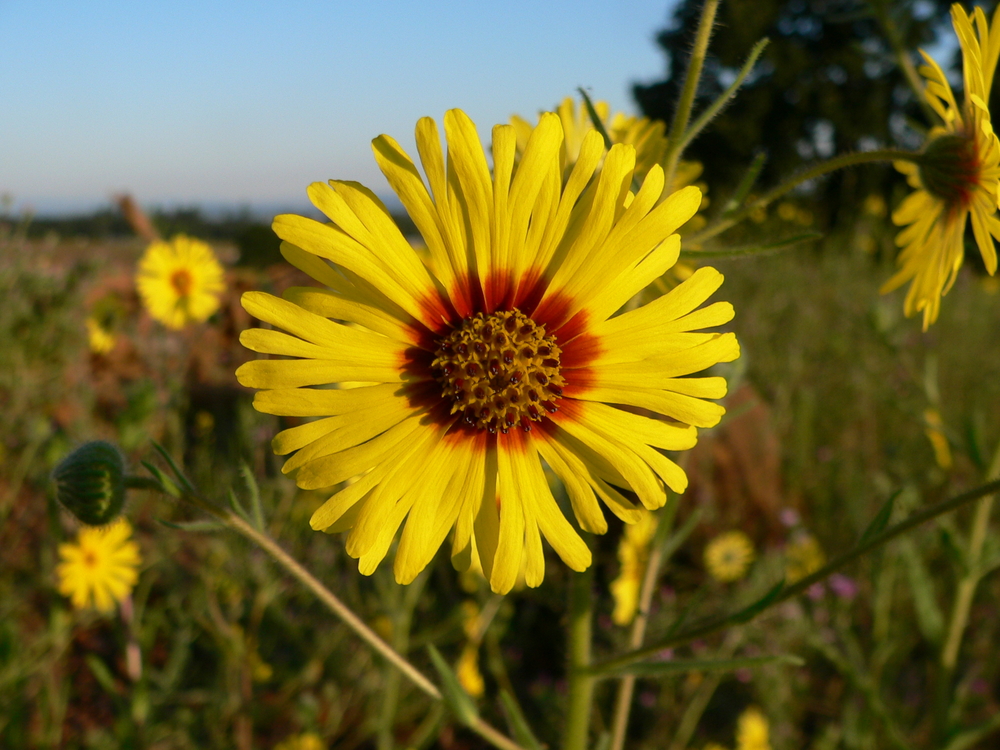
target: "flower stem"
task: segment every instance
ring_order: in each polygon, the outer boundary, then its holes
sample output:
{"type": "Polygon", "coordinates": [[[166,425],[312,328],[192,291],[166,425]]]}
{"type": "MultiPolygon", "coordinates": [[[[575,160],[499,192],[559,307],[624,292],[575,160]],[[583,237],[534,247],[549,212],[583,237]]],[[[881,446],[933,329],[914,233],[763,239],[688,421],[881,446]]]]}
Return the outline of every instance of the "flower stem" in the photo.
{"type": "Polygon", "coordinates": [[[225,509],[217,507],[186,492],[184,497],[223,523],[253,542],[268,554],[277,563],[307,588],[329,609],[370,646],[398,669],[426,694],[435,700],[442,701],[442,695],[435,685],[364,623],[356,614],[268,535],[258,530],[235,514],[225,509]]]}
{"type": "Polygon", "coordinates": [[[671,126],[667,150],[664,161],[664,185],[668,186],[672,185],[683,147],[682,138],[687,129],[693,104],[705,59],[720,0],[705,0],[683,86],[671,126]]]}
{"type": "MultiPolygon", "coordinates": [[[[638,609],[629,640],[629,648],[638,649],[643,645],[649,614],[649,608],[664,559],[665,539],[672,529],[678,504],[678,495],[672,495],[659,520],[652,544],[640,592],[638,609]]],[[[611,742],[609,750],[623,750],[625,741],[636,680],[634,675],[629,674],[622,677],[617,692],[611,731],[611,742]]]]}
{"type": "MultiPolygon", "coordinates": [[[[815,583],[822,580],[848,564],[912,529],[934,518],[956,509],[973,501],[997,493],[1000,489],[1000,478],[958,495],[926,507],[900,522],[871,537],[833,559],[819,570],[789,586],[785,587],[753,616],[758,616],[769,608],[803,593],[815,583]]],[[[725,615],[707,620],[700,625],[674,634],[652,645],[634,650],[592,666],[590,670],[592,674],[605,674],[650,657],[663,649],[683,644],[730,627],[742,619],[734,619],[734,615],[725,615]]]]}
{"type": "Polygon", "coordinates": [[[568,641],[568,671],[569,675],[568,706],[564,735],[563,750],[586,750],[593,698],[595,678],[586,673],[586,668],[590,665],[591,653],[593,604],[592,598],[593,564],[586,571],[570,574],[568,641]]]}
{"type": "MultiPolygon", "coordinates": [[[[937,719],[939,735],[943,735],[950,692],[960,649],[977,587],[982,577],[982,554],[988,530],[994,495],[984,496],[977,504],[971,528],[967,558],[967,572],[958,585],[946,636],[940,658],[940,666],[937,719]]],[[[996,478],[1000,473],[1000,444],[987,472],[987,478],[996,478]]]]}
{"type": "Polygon", "coordinates": [[[689,246],[699,244],[723,232],[780,197],[788,193],[801,184],[807,181],[842,168],[868,163],[890,161],[919,161],[921,153],[895,149],[884,149],[871,151],[848,153],[819,163],[795,175],[739,210],[725,215],[700,231],[685,238],[685,243],[689,246]]]}

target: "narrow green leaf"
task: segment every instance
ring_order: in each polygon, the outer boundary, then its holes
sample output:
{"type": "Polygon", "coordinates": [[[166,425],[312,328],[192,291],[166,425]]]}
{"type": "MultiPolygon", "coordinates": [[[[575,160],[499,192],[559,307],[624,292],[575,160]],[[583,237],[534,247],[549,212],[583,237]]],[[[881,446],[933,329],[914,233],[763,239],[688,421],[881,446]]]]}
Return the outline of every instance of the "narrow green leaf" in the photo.
{"type": "Polygon", "coordinates": [[[472,726],[479,718],[479,713],[474,701],[461,685],[453,670],[433,644],[428,644],[427,648],[433,664],[442,680],[441,688],[444,701],[459,722],[467,726],[472,726]]]}
{"type": "Polygon", "coordinates": [[[704,598],[708,590],[706,586],[701,586],[694,593],[677,618],[671,625],[664,637],[669,638],[679,631],[686,621],[689,615],[704,598]]]}
{"type": "Polygon", "coordinates": [[[173,480],[168,477],[161,469],[146,461],[141,461],[142,465],[152,474],[158,483],[161,490],[165,493],[175,498],[180,498],[182,494],[180,489],[173,480]]]}
{"type": "Polygon", "coordinates": [[[779,583],[774,586],[762,597],[755,602],[730,616],[728,619],[737,623],[745,623],[751,620],[759,613],[768,607],[782,592],[785,586],[785,581],[783,578],[779,583]]]}
{"type": "Polygon", "coordinates": [[[253,523],[248,512],[242,504],[233,490],[230,488],[227,495],[230,506],[237,515],[245,521],[253,526],[253,523]]]}
{"type": "Polygon", "coordinates": [[[639,662],[606,672],[594,672],[595,676],[615,676],[629,674],[639,677],[650,677],[689,672],[726,672],[775,664],[786,664],[794,666],[801,666],[805,664],[802,658],[789,654],[780,654],[760,657],[740,657],[725,659],[674,659],[663,661],[639,662]]]}
{"type": "Polygon", "coordinates": [[[743,246],[726,249],[712,250],[703,250],[681,249],[681,256],[689,259],[700,258],[734,258],[769,254],[790,249],[796,245],[805,242],[813,241],[823,237],[822,233],[816,232],[805,232],[805,233],[785,238],[768,244],[743,246]]]}
{"type": "Polygon", "coordinates": [[[905,537],[897,543],[904,563],[913,601],[918,627],[925,640],[929,643],[939,646],[942,641],[944,630],[944,617],[937,600],[931,576],[923,559],[911,538],[905,537]]]}
{"type": "Polygon", "coordinates": [[[612,737],[609,731],[602,731],[599,735],[593,747],[593,750],[609,750],[611,746],[612,737]]]}
{"type": "Polygon", "coordinates": [[[240,472],[247,485],[250,495],[250,507],[254,525],[258,531],[264,531],[265,523],[259,486],[253,473],[249,466],[245,462],[241,462],[240,472]]]}
{"type": "Polygon", "coordinates": [[[687,539],[700,521],[703,514],[703,510],[702,506],[696,506],[682,525],[675,533],[666,539],[661,550],[662,564],[665,564],[687,539]]]}
{"type": "Polygon", "coordinates": [[[1000,729],[1000,713],[996,713],[989,719],[984,722],[953,737],[949,743],[945,746],[944,750],[968,750],[979,745],[987,737],[1000,729]]]}
{"type": "Polygon", "coordinates": [[[183,488],[192,494],[196,494],[196,490],[192,484],[187,478],[167,451],[160,444],[155,441],[151,441],[153,446],[166,462],[183,488]]]}
{"type": "Polygon", "coordinates": [[[105,663],[93,653],[89,653],[85,655],[85,660],[90,670],[100,685],[109,693],[116,695],[121,694],[121,689],[105,663]]]}
{"type": "Polygon", "coordinates": [[[743,176],[735,191],[723,209],[722,216],[725,217],[737,210],[743,204],[756,182],[766,162],[767,158],[765,151],[760,151],[755,156],[743,176]]]}
{"type": "Polygon", "coordinates": [[[501,689],[500,697],[512,735],[517,743],[530,750],[542,750],[542,747],[531,729],[516,700],[506,689],[501,689]]]}
{"type": "Polygon", "coordinates": [[[897,490],[891,495],[882,506],[879,511],[862,534],[858,543],[863,544],[879,534],[887,527],[892,515],[895,506],[895,502],[902,490],[897,490]]]}
{"type": "Polygon", "coordinates": [[[586,92],[581,86],[577,88],[582,97],[590,118],[594,127],[601,135],[604,141],[606,149],[610,151],[613,144],[609,135],[604,125],[594,107],[590,98],[586,92]]]}
{"type": "Polygon", "coordinates": [[[213,521],[172,522],[157,518],[157,522],[169,528],[189,532],[213,532],[223,530],[226,528],[223,524],[213,521]]]}

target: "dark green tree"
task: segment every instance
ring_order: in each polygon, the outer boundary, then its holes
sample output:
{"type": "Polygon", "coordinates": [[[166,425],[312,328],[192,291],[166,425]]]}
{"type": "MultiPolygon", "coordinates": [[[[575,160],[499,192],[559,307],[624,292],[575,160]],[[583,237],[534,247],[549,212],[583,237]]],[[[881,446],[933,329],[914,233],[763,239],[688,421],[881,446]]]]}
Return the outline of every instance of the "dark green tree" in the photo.
{"type": "MultiPolygon", "coordinates": [[[[732,82],[754,43],[766,35],[771,43],[734,101],[690,147],[685,157],[702,161],[712,195],[723,197],[730,193],[757,151],[763,148],[768,160],[759,184],[772,185],[809,161],[858,150],[892,146],[919,147],[922,141],[917,128],[929,125],[897,61],[896,48],[913,51],[931,44],[950,27],[949,0],[726,0],[721,4],[697,100],[701,105],[712,100],[732,82]]],[[[680,0],[669,27],[660,32],[656,40],[667,56],[667,74],[662,81],[634,86],[634,95],[645,116],[670,122],[682,82],[688,52],[703,4],[702,0],[680,0]]],[[[891,169],[870,166],[834,173],[812,188],[809,196],[821,227],[843,218],[870,192],[886,195],[896,179],[891,169]]]]}

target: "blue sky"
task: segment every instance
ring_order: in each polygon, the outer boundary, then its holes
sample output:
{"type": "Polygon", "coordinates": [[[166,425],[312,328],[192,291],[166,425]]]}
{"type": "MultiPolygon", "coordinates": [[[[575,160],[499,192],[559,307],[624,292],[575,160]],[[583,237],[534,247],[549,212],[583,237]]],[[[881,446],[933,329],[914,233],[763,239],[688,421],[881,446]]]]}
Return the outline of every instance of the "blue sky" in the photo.
{"type": "Polygon", "coordinates": [[[360,180],[382,195],[389,191],[371,156],[370,140],[387,132],[412,151],[414,124],[424,114],[439,120],[447,108],[461,107],[474,119],[485,142],[493,125],[516,113],[533,117],[582,85],[617,109],[635,111],[630,84],[660,78],[666,65],[653,37],[667,22],[674,0],[580,0],[552,2],[327,2],[39,2],[35,0],[0,0],[0,192],[45,214],[105,205],[110,195],[128,189],[146,206],[207,204],[298,205],[309,182],[331,178],[360,180]]]}

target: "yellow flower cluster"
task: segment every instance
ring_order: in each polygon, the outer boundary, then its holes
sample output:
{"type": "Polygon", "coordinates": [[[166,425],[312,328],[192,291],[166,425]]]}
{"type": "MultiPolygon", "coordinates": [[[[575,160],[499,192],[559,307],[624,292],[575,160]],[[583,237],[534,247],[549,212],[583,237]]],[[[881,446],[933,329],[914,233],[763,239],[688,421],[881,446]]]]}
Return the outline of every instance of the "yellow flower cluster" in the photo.
{"type": "Polygon", "coordinates": [[[640,591],[649,555],[649,547],[657,528],[657,517],[649,511],[643,511],[638,520],[634,523],[625,527],[618,549],[620,568],[619,576],[611,583],[610,588],[615,604],[612,616],[613,622],[618,625],[628,625],[634,618],[638,607],[640,591]]]}

